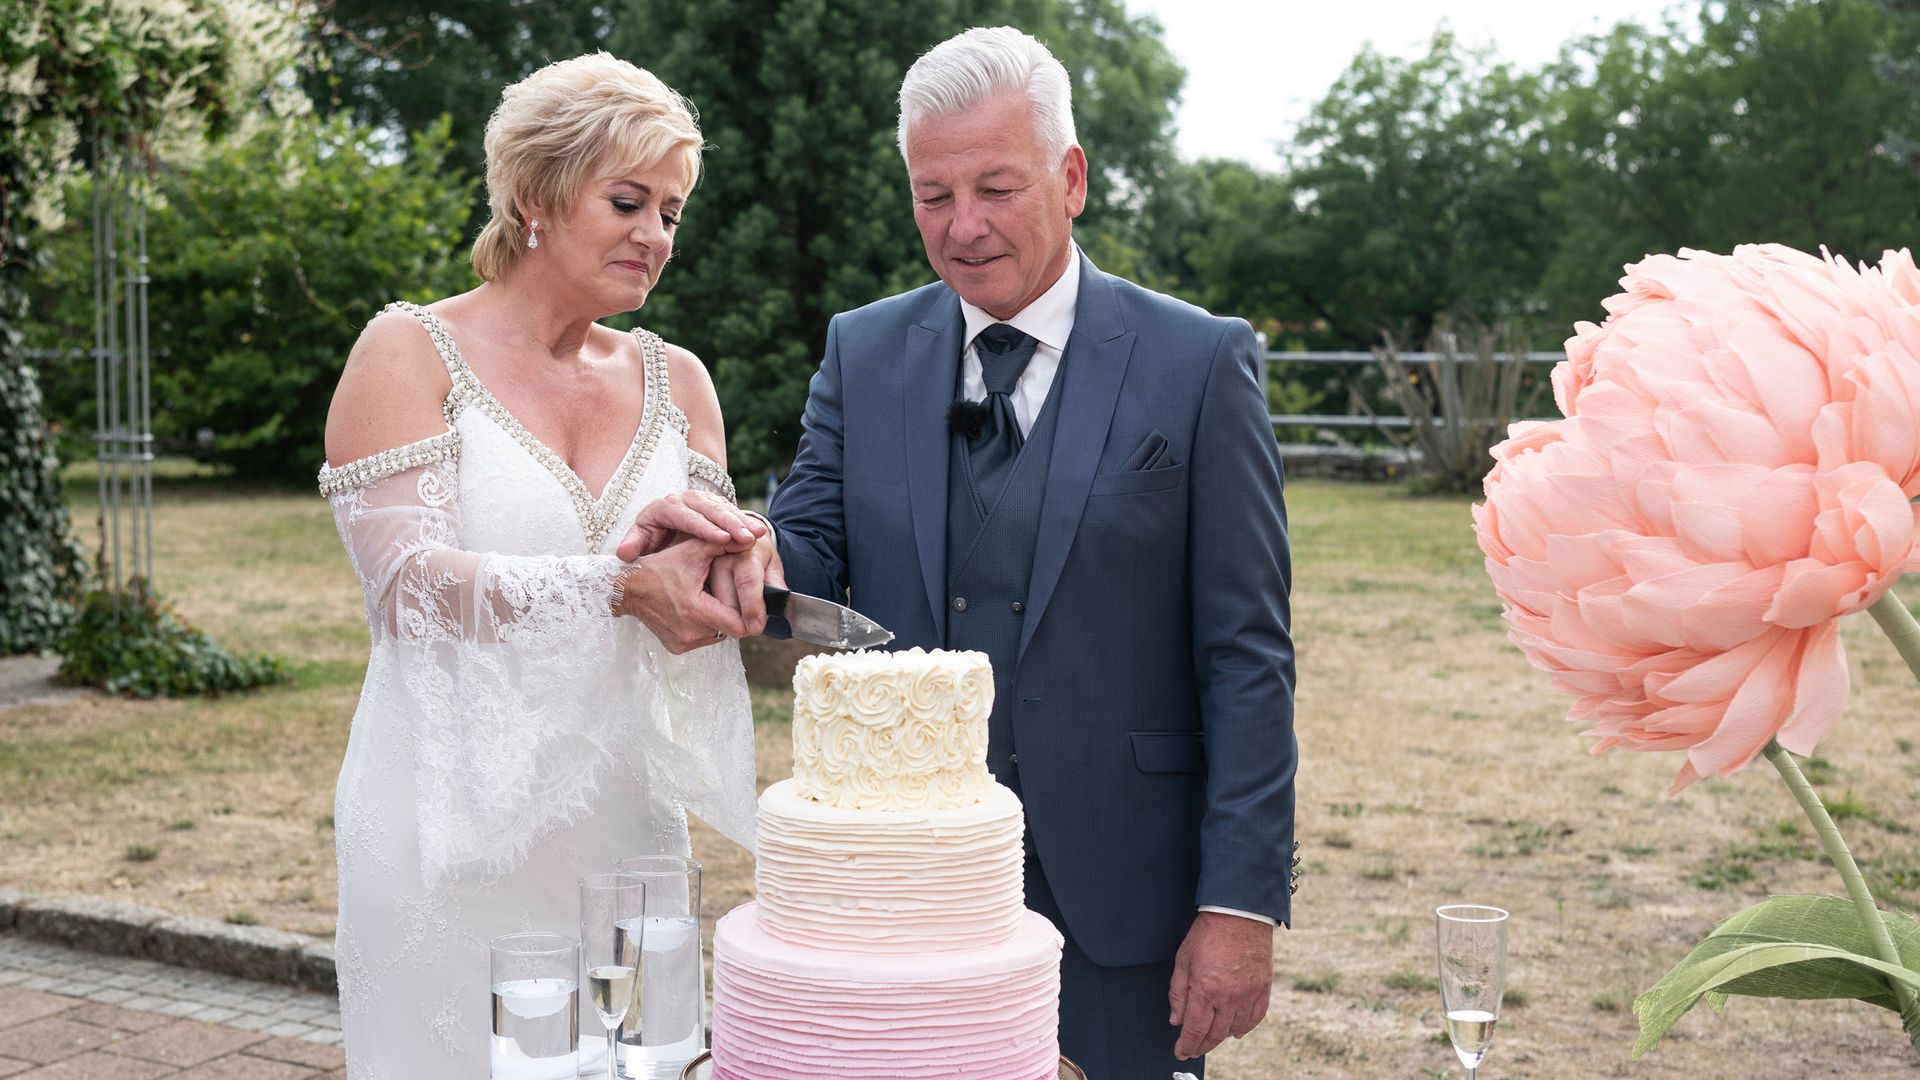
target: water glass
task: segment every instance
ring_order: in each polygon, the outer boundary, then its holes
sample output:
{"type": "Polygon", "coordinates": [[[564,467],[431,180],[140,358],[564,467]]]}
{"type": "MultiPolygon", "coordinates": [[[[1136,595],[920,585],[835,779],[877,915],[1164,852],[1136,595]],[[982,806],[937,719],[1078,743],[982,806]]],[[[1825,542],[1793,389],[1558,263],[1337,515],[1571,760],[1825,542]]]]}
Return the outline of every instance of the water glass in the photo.
{"type": "Polygon", "coordinates": [[[686,1065],[704,1050],[704,973],[701,948],[701,867],[695,860],[674,856],[648,856],[619,860],[614,869],[639,876],[646,884],[638,1015],[630,1014],[619,1035],[620,1076],[632,1080],[678,1080],[686,1065]]]}
{"type": "Polygon", "coordinates": [[[1508,912],[1500,908],[1477,905],[1448,905],[1436,909],[1436,940],[1440,986],[1447,1032],[1457,1055],[1473,1080],[1489,1049],[1501,1004],[1505,967],[1508,912]]]}
{"type": "Polygon", "coordinates": [[[524,932],[497,937],[490,944],[491,1021],[490,1076],[494,1080],[573,1080],[578,1070],[578,986],[579,942],[569,935],[544,932],[524,932]]]}

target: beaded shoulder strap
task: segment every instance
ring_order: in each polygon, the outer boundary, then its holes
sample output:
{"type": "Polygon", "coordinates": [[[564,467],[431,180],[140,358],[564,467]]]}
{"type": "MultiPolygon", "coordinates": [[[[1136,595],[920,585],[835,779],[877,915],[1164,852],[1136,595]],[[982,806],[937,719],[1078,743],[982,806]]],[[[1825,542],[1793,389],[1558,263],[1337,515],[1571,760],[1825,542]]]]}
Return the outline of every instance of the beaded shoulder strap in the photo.
{"type": "MultiPolygon", "coordinates": [[[[634,334],[641,344],[646,360],[646,392],[650,397],[658,393],[665,406],[667,421],[678,430],[684,442],[690,433],[690,421],[671,397],[670,376],[664,340],[652,332],[636,327],[634,334]]],[[[737,494],[731,478],[715,461],[688,446],[687,459],[689,487],[697,486],[737,503],[737,494]]]]}
{"type": "Polygon", "coordinates": [[[442,320],[420,305],[405,301],[394,301],[382,311],[399,311],[407,313],[419,321],[430,337],[441,360],[451,379],[451,389],[443,407],[443,414],[450,427],[466,405],[479,397],[481,388],[454,340],[450,330],[442,320]]]}

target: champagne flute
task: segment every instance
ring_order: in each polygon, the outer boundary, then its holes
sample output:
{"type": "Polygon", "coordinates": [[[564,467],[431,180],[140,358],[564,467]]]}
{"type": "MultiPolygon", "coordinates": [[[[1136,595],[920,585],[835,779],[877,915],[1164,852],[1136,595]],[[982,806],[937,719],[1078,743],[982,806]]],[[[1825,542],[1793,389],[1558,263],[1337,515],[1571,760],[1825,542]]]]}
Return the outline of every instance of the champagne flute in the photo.
{"type": "Polygon", "coordinates": [[[580,881],[581,957],[587,975],[584,981],[596,1015],[608,1037],[608,1080],[616,1080],[618,1054],[616,1032],[623,1022],[637,1022],[640,996],[639,979],[646,887],[645,879],[633,873],[592,874],[580,881]]]}
{"type": "Polygon", "coordinates": [[[1501,1004],[1505,967],[1508,912],[1500,908],[1478,905],[1449,905],[1436,908],[1439,980],[1447,1033],[1471,1080],[1477,1079],[1477,1070],[1488,1052],[1501,1004]]]}

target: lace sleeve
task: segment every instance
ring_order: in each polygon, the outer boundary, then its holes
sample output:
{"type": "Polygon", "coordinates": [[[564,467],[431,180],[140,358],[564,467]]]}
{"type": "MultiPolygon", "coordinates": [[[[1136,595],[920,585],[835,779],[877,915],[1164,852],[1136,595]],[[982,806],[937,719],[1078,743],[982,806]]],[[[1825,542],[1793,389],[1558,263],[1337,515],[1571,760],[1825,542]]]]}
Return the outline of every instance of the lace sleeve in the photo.
{"type": "Polygon", "coordinates": [[[643,626],[610,614],[612,583],[622,564],[611,556],[508,556],[460,548],[457,442],[423,449],[419,443],[322,475],[341,536],[362,584],[373,641],[360,724],[368,717],[410,748],[423,879],[435,885],[470,867],[498,873],[518,864],[544,835],[589,813],[598,780],[648,720],[643,702],[659,693],[638,685],[643,626]],[[368,697],[382,705],[368,714],[368,697]]]}
{"type": "Polygon", "coordinates": [[[449,640],[504,641],[531,631],[552,632],[584,620],[610,620],[613,583],[623,565],[612,556],[531,557],[476,553],[458,548],[459,514],[456,496],[457,437],[450,433],[337,469],[322,470],[321,489],[330,495],[337,527],[360,580],[375,633],[415,642],[449,640]]]}

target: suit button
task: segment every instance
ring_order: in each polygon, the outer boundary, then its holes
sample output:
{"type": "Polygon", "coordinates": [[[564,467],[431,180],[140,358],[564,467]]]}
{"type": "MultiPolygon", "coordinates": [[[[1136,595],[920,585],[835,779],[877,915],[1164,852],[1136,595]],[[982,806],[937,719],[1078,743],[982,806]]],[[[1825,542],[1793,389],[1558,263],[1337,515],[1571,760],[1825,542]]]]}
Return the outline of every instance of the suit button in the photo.
{"type": "Polygon", "coordinates": [[[955,597],[953,601],[953,606],[956,611],[965,612],[968,607],[968,600],[964,597],[955,597]]]}
{"type": "Polygon", "coordinates": [[[1009,764],[1010,768],[1017,768],[1018,760],[1017,753],[1015,754],[1011,754],[1009,758],[1009,764]]]}
{"type": "Polygon", "coordinates": [[[1024,610],[1024,604],[1019,601],[1015,601],[1010,604],[1011,610],[1014,614],[1021,614],[1024,610]]]}

